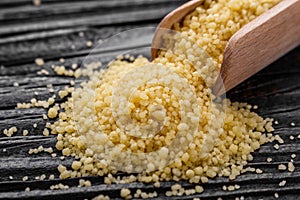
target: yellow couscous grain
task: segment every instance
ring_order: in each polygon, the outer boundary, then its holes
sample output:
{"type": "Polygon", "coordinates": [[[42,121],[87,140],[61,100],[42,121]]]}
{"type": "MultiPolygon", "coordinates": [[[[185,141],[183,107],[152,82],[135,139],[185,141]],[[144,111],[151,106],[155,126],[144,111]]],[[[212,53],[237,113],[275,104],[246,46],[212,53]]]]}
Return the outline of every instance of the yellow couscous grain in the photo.
{"type": "MultiPolygon", "coordinates": [[[[214,83],[216,76],[219,72],[225,47],[230,37],[246,24],[279,2],[279,0],[264,1],[260,0],[253,1],[243,0],[220,0],[216,1],[207,1],[185,17],[181,23],[176,23],[173,28],[179,33],[171,48],[160,51],[158,57],[151,62],[146,57],[139,57],[135,59],[123,60],[123,55],[111,62],[106,70],[93,71],[102,64],[95,62],[87,65],[88,71],[78,69],[74,72],[68,72],[63,65],[54,68],[57,74],[77,77],[84,75],[91,77],[89,81],[82,83],[81,88],[69,89],[60,92],[59,97],[64,98],[71,92],[72,96],[60,106],[64,111],[58,114],[58,109],[54,108],[49,109],[48,114],[49,118],[60,118],[55,122],[48,126],[53,134],[58,134],[56,148],[63,151],[64,156],[73,156],[81,161],[73,161],[72,169],[79,172],[74,174],[62,166],[57,167],[63,178],[95,174],[104,175],[117,172],[120,166],[127,172],[140,171],[137,180],[144,182],[156,182],[166,180],[177,180],[186,179],[193,183],[207,183],[208,179],[218,176],[225,176],[232,179],[241,174],[245,165],[254,158],[250,155],[270,138],[263,132],[273,132],[272,119],[264,119],[257,114],[251,111],[251,106],[244,103],[233,103],[228,99],[224,99],[220,104],[215,104],[215,97],[209,87],[214,83]],[[187,146],[183,151],[178,151],[174,148],[169,147],[175,139],[178,147],[187,146]],[[130,153],[139,154],[132,160],[128,159],[130,153]],[[146,160],[145,170],[138,166],[146,160]],[[175,159],[170,159],[170,155],[176,155],[175,159]],[[152,134],[147,130],[156,130],[152,134]],[[115,159],[116,165],[111,164],[115,159]],[[138,160],[139,155],[143,161],[138,160]],[[192,135],[189,130],[194,130],[192,135]]],[[[198,186],[193,190],[186,190],[180,186],[174,185],[171,191],[165,192],[167,196],[198,193],[203,191],[202,187],[198,186]]],[[[130,194],[130,189],[122,189],[120,193],[121,197],[128,198],[130,194]]],[[[117,181],[108,175],[105,180],[106,184],[117,181]]],[[[237,189],[233,185],[230,190],[237,189]]],[[[283,142],[278,136],[277,141],[283,142]]],[[[256,173],[263,173],[260,169],[256,173]]],[[[55,103],[47,101],[50,105],[55,103]]]]}

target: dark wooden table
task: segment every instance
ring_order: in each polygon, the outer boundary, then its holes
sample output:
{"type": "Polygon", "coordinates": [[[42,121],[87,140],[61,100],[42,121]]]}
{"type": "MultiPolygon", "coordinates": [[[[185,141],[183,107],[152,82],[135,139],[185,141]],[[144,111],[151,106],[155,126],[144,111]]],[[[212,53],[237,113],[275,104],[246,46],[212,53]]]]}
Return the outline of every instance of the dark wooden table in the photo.
{"type": "MultiPolygon", "coordinates": [[[[34,97],[42,101],[51,96],[46,86],[52,83],[56,92],[68,84],[72,78],[60,77],[53,72],[51,65],[59,65],[59,59],[64,58],[67,67],[74,63],[80,64],[91,49],[86,45],[87,41],[91,41],[95,44],[102,40],[122,31],[140,27],[155,26],[164,15],[186,1],[184,0],[67,0],[42,0],[42,6],[34,6],[30,0],[0,0],[0,7],[0,146],[0,199],[89,199],[100,193],[110,195],[111,198],[118,198],[120,190],[124,186],[119,184],[107,185],[103,184],[103,177],[86,177],[93,183],[92,187],[84,188],[77,187],[79,179],[59,180],[57,169],[59,163],[69,166],[73,158],[60,159],[61,152],[55,151],[59,157],[52,158],[47,152],[29,156],[28,150],[43,145],[44,147],[55,146],[56,137],[52,135],[46,137],[41,134],[46,122],[42,119],[42,115],[46,110],[41,108],[23,109],[15,109],[17,102],[28,102],[34,97]],[[49,71],[50,75],[40,75],[36,73],[42,69],[33,62],[38,56],[46,60],[44,68],[49,71]],[[12,137],[6,137],[1,131],[12,126],[18,127],[18,132],[12,137]],[[70,189],[50,191],[49,186],[59,183],[70,185],[70,189]],[[43,174],[47,176],[46,180],[35,180],[35,177],[43,174]],[[22,135],[22,129],[28,129],[30,133],[27,137],[22,135]],[[55,180],[48,180],[49,174],[55,174],[55,180]],[[29,180],[25,182],[21,181],[24,176],[28,176],[29,180]],[[30,192],[24,192],[26,187],[30,187],[30,192]],[[14,87],[14,83],[19,83],[18,87],[14,87]],[[35,129],[33,123],[38,125],[35,129]]],[[[265,117],[272,117],[279,121],[274,134],[280,135],[286,143],[280,145],[279,150],[275,150],[273,146],[276,142],[263,145],[254,155],[254,160],[248,166],[262,168],[264,174],[248,173],[239,176],[234,183],[224,178],[217,178],[204,185],[205,192],[198,196],[177,197],[173,199],[190,199],[197,197],[204,199],[232,199],[243,196],[247,199],[274,199],[274,192],[278,193],[280,199],[300,199],[300,141],[297,137],[300,133],[300,47],[291,52],[233,90],[227,94],[233,100],[251,103],[259,106],[258,113],[265,117]],[[293,160],[296,170],[292,173],[286,170],[281,172],[277,169],[279,164],[289,162],[293,153],[298,156],[293,160]],[[233,191],[222,191],[222,185],[240,184],[241,189],[233,191]],[[288,181],[283,188],[278,185],[283,180],[288,181]],[[271,164],[266,161],[267,157],[273,157],[271,164]],[[290,126],[291,122],[295,122],[295,126],[290,126]],[[292,134],[294,140],[289,139],[292,134]]],[[[125,47],[116,44],[106,51],[94,54],[106,61],[112,59],[115,52],[122,51],[125,47]]],[[[154,191],[152,184],[133,183],[125,185],[133,191],[141,187],[144,191],[154,191]]],[[[168,199],[164,194],[174,182],[163,182],[158,190],[159,195],[158,199],[168,199]]],[[[144,37],[146,33],[137,33],[137,35],[128,35],[128,37],[144,37]]],[[[193,186],[186,182],[180,182],[187,188],[193,186]]],[[[134,42],[129,48],[135,48],[134,42]]]]}

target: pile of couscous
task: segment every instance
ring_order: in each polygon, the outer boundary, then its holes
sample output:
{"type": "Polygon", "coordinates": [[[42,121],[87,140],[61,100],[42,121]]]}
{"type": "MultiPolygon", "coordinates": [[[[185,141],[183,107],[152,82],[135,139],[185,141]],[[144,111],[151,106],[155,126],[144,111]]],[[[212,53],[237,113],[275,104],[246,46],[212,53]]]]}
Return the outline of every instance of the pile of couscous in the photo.
{"type": "MultiPolygon", "coordinates": [[[[210,88],[213,84],[221,66],[225,47],[231,36],[246,24],[279,2],[279,0],[206,0],[200,7],[185,17],[183,21],[174,25],[174,30],[178,33],[172,48],[160,51],[158,57],[151,62],[146,58],[142,56],[129,60],[120,58],[113,61],[109,64],[107,69],[96,70],[101,67],[101,63],[90,63],[86,69],[80,69],[73,73],[76,77],[83,76],[88,76],[89,80],[80,84],[82,86],[75,89],[68,88],[60,93],[62,97],[72,94],[65,102],[49,109],[48,118],[58,117],[57,121],[52,124],[46,124],[53,134],[57,134],[56,148],[62,151],[64,156],[73,156],[75,160],[70,168],[60,165],[58,168],[61,178],[79,177],[91,175],[106,176],[105,183],[118,182],[113,176],[117,171],[138,172],[138,175],[125,177],[121,182],[131,182],[135,181],[152,182],[159,188],[159,182],[172,180],[177,181],[184,179],[192,183],[206,183],[210,177],[224,176],[233,179],[245,171],[244,166],[253,159],[251,154],[263,144],[271,140],[272,124],[272,119],[264,119],[252,111],[252,106],[245,103],[231,103],[229,99],[224,99],[218,103],[210,88]]],[[[177,187],[168,192],[168,196],[179,195],[180,191],[177,187]]],[[[121,190],[121,196],[127,198],[132,194],[126,190],[121,190]]],[[[203,188],[199,186],[189,194],[202,192],[203,188]]],[[[63,69],[57,69],[60,74],[65,74],[63,69]]]]}

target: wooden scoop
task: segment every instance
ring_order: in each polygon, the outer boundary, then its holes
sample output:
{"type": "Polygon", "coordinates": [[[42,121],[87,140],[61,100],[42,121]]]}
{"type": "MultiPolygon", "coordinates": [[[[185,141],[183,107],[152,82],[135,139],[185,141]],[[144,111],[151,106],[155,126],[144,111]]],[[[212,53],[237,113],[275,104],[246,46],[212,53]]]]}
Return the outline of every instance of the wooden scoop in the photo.
{"type": "MultiPolygon", "coordinates": [[[[213,88],[214,94],[218,96],[223,94],[262,69],[276,60],[300,44],[300,0],[284,0],[246,25],[234,34],[230,39],[225,49],[221,70],[220,74],[213,88]]],[[[158,47],[162,40],[162,32],[158,31],[160,28],[171,29],[174,23],[181,21],[184,17],[198,6],[204,2],[201,0],[192,0],[173,11],[164,18],[159,25],[152,42],[152,47],[158,47]]],[[[152,48],[151,53],[153,59],[157,57],[159,49],[152,48]]]]}

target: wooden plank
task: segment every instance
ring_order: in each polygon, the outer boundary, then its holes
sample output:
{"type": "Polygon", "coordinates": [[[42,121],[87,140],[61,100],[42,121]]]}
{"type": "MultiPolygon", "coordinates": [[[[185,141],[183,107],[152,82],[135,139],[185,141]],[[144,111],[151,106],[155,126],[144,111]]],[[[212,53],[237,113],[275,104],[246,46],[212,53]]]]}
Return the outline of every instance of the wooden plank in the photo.
{"type": "MultiPolygon", "coordinates": [[[[54,60],[63,57],[71,57],[85,56],[91,53],[95,54],[96,53],[102,52],[106,53],[116,51],[121,51],[125,49],[131,49],[140,46],[150,46],[151,42],[151,33],[146,31],[151,27],[155,27],[155,23],[135,25],[128,25],[117,27],[109,27],[97,29],[87,29],[71,30],[58,33],[47,32],[44,34],[34,34],[17,37],[12,37],[0,40],[0,63],[6,66],[19,64],[32,63],[36,57],[41,57],[49,60],[54,60]],[[113,41],[115,44],[109,43],[111,44],[103,44],[99,47],[99,41],[101,42],[116,34],[129,30],[145,27],[149,27],[145,29],[139,29],[139,31],[132,31],[131,34],[135,34],[136,38],[140,41],[139,45],[136,41],[134,43],[127,42],[121,38],[117,38],[113,41]],[[87,41],[92,41],[94,45],[92,49],[86,45],[87,41]],[[34,40],[33,37],[37,37],[34,40]]],[[[134,37],[129,38],[129,40],[134,41],[134,37]]],[[[54,65],[59,63],[50,63],[54,65]]],[[[126,34],[123,34],[126,38],[126,34]]]]}
{"type": "MultiPolygon", "coordinates": [[[[300,154],[300,144],[298,140],[294,142],[289,140],[289,136],[291,131],[295,133],[295,137],[300,131],[299,127],[291,129],[285,117],[280,120],[280,126],[275,133],[279,134],[286,140],[286,144],[282,145],[279,151],[274,151],[272,144],[264,145],[259,151],[254,154],[255,158],[254,162],[249,164],[249,166],[262,168],[266,173],[262,175],[253,174],[249,173],[238,177],[235,183],[246,187],[237,191],[223,193],[221,188],[225,184],[231,184],[227,179],[220,178],[212,180],[206,185],[206,192],[199,196],[203,198],[211,198],[221,196],[226,198],[230,198],[242,195],[259,196],[259,195],[272,197],[275,190],[281,193],[288,193],[295,192],[297,196],[291,196],[296,198],[299,193],[298,183],[299,172],[289,173],[282,173],[277,170],[277,166],[284,161],[288,161],[292,153],[300,154]],[[287,180],[292,185],[282,188],[277,188],[277,184],[283,179],[287,180]],[[265,162],[266,156],[271,156],[274,160],[273,164],[265,162]],[[260,184],[264,184],[264,188],[260,190],[260,184]]],[[[247,90],[241,93],[247,95],[245,100],[241,96],[237,96],[238,88],[230,94],[238,100],[242,100],[251,101],[263,107],[258,110],[264,116],[269,116],[268,111],[277,109],[277,103],[267,104],[275,98],[282,98],[281,102],[278,99],[274,102],[280,102],[284,103],[284,99],[289,97],[284,92],[277,95],[269,95],[265,91],[269,91],[270,87],[274,89],[283,89],[283,85],[291,86],[299,84],[298,79],[291,78],[296,76],[294,68],[288,66],[285,68],[286,78],[282,77],[279,82],[274,80],[270,74],[278,74],[282,69],[281,64],[286,60],[283,59],[263,71],[245,83],[247,90]],[[260,92],[259,96],[255,98],[248,93],[260,92]],[[253,82],[258,82],[257,78],[262,80],[259,80],[261,84],[258,89],[253,82]],[[248,97],[253,97],[249,100],[248,97]]],[[[36,195],[42,196],[47,199],[52,197],[63,198],[71,194],[81,194],[84,189],[76,189],[76,186],[69,190],[65,191],[60,191],[50,194],[48,190],[43,189],[44,185],[42,189],[27,193],[23,192],[11,193],[12,192],[3,193],[4,197],[15,198],[30,198],[36,195]]],[[[97,192],[109,194],[114,193],[116,198],[121,185],[114,185],[114,189],[95,181],[94,186],[85,193],[85,197],[96,195],[97,192]]],[[[28,84],[34,87],[41,88],[45,86],[47,80],[51,82],[56,81],[61,81],[64,79],[58,77],[42,78],[37,78],[31,77],[34,79],[28,84]]],[[[27,115],[20,113],[16,115],[15,110],[11,110],[9,114],[5,113],[0,114],[6,117],[1,126],[9,124],[7,118],[17,119],[20,120],[17,116],[22,117],[27,115]]],[[[49,163],[48,167],[50,172],[54,173],[57,165],[56,161],[52,161],[52,157],[44,157],[43,163],[49,163]]],[[[39,141],[35,138],[26,146],[27,148],[36,147],[42,144],[45,145],[50,144],[48,139],[39,141]]],[[[23,141],[18,141],[11,149],[7,149],[10,155],[18,155],[19,147],[23,141]]],[[[293,113],[293,106],[298,105],[297,101],[293,101],[291,105],[284,106],[291,106],[291,110],[281,111],[284,115],[297,116],[299,112],[293,113]]],[[[1,83],[2,86],[9,86],[13,81],[20,78],[16,76],[8,76],[13,79],[10,81],[4,79],[1,83]]],[[[15,171],[19,172],[19,179],[27,173],[22,172],[27,168],[19,164],[20,168],[14,168],[15,171]]],[[[164,191],[169,189],[171,183],[164,183],[167,185],[159,190],[161,196],[164,196],[164,191]]],[[[29,113],[43,113],[43,109],[33,109],[33,111],[27,110],[21,110],[21,112],[25,111],[29,113]]],[[[20,160],[16,163],[22,163],[26,162],[26,151],[20,154],[25,160],[20,160]]],[[[125,186],[134,189],[138,188],[147,188],[143,185],[135,186],[129,185],[125,186]]],[[[289,54],[287,57],[292,57],[298,54],[299,48],[289,54]]],[[[27,69],[39,68],[30,63],[27,69]]],[[[297,93],[298,89],[290,90],[292,96],[297,93]]],[[[300,167],[299,161],[295,160],[296,169],[300,167]]],[[[72,179],[65,182],[71,185],[74,184],[72,179]]],[[[29,186],[35,185],[38,181],[33,181],[33,183],[28,183],[29,186]]],[[[6,180],[8,181],[9,172],[6,171],[6,180]]],[[[32,178],[42,172],[38,170],[32,178]]],[[[187,187],[192,187],[187,183],[182,183],[187,187]]],[[[19,125],[26,124],[22,119],[19,125]]],[[[278,118],[280,112],[273,115],[278,118]]],[[[31,117],[28,123],[33,123],[31,117]]],[[[51,139],[52,144],[55,142],[51,139]]],[[[9,68],[15,67],[11,65],[9,68]]],[[[187,198],[197,197],[191,196],[187,198]]],[[[22,93],[29,93],[23,91],[22,93]]],[[[295,121],[297,118],[293,118],[295,121]]]]}
{"type": "Polygon", "coordinates": [[[124,23],[133,23],[142,21],[157,20],[163,17],[167,13],[180,5],[185,1],[181,0],[178,0],[170,2],[164,1],[157,2],[145,1],[146,5],[145,7],[142,2],[135,0],[121,2],[119,1],[96,1],[97,6],[88,4],[84,2],[71,4],[65,5],[57,5],[57,9],[54,5],[45,8],[45,10],[39,10],[40,8],[30,6],[27,15],[23,14],[26,12],[19,12],[20,9],[16,8],[5,11],[0,12],[0,22],[2,20],[0,27],[0,35],[14,34],[22,32],[35,31],[63,28],[68,28],[78,26],[99,26],[124,23]],[[132,3],[134,5],[127,7],[128,3],[132,3]],[[115,12],[111,12],[112,9],[115,12]],[[88,8],[84,8],[88,6],[88,8]]]}
{"type": "MultiPolygon", "coordinates": [[[[118,200],[121,187],[128,187],[134,192],[138,189],[145,191],[158,191],[159,197],[155,199],[168,199],[164,194],[176,182],[161,182],[161,188],[157,189],[151,184],[133,183],[124,185],[118,184],[107,185],[103,184],[103,177],[85,177],[94,184],[88,188],[77,188],[79,178],[63,180],[58,179],[57,165],[61,163],[69,167],[73,158],[60,159],[61,153],[55,149],[58,157],[54,158],[48,153],[43,153],[29,156],[28,150],[42,145],[45,147],[54,146],[56,139],[54,135],[46,137],[42,134],[46,121],[42,119],[42,115],[46,110],[42,108],[22,109],[15,109],[16,103],[21,102],[27,102],[34,97],[42,100],[52,96],[48,92],[46,85],[53,84],[56,92],[68,84],[72,78],[56,76],[51,67],[53,65],[60,65],[59,58],[65,57],[65,66],[70,67],[72,63],[80,64],[91,51],[86,46],[86,41],[91,40],[95,43],[121,31],[139,27],[155,25],[166,7],[157,12],[153,10],[143,12],[154,15],[150,17],[155,21],[148,22],[148,16],[141,16],[140,23],[136,23],[137,17],[132,19],[133,24],[127,24],[129,19],[125,19],[119,25],[115,19],[109,19],[112,25],[99,28],[97,23],[82,20],[81,24],[76,22],[70,28],[67,24],[58,25],[53,22],[53,30],[43,30],[40,24],[36,29],[28,27],[28,32],[22,33],[19,24],[12,35],[11,29],[7,29],[2,33],[7,35],[0,38],[0,64],[5,65],[0,68],[0,133],[5,128],[17,125],[19,129],[15,136],[10,138],[0,134],[0,199],[80,199],[91,198],[100,193],[109,195],[118,200]],[[71,186],[69,190],[50,190],[50,185],[61,183],[71,186]],[[34,59],[39,56],[44,57],[46,61],[45,66],[41,67],[34,64],[34,59]],[[45,173],[48,179],[50,174],[55,174],[55,180],[36,180],[35,177],[45,173]],[[37,72],[43,68],[49,71],[49,75],[37,75],[37,72]],[[22,129],[28,129],[30,133],[27,137],[22,136],[22,129]],[[29,181],[22,182],[23,176],[29,176],[29,181]],[[31,192],[24,192],[26,187],[31,187],[31,192]],[[19,83],[19,87],[12,86],[15,82],[19,83]],[[84,32],[83,37],[79,36],[79,32],[84,32]],[[37,122],[37,128],[32,127],[37,122]],[[69,46],[75,45],[74,50],[69,46]],[[89,26],[97,24],[95,28],[89,26]],[[38,95],[33,93],[38,90],[38,95]]],[[[232,199],[243,196],[248,199],[274,199],[274,192],[278,192],[281,199],[300,199],[300,140],[296,138],[300,132],[299,100],[300,92],[299,68],[300,58],[300,46],[293,51],[228,93],[228,95],[232,100],[248,102],[259,106],[258,112],[264,117],[273,117],[280,122],[275,127],[275,134],[279,134],[285,141],[278,150],[273,150],[275,142],[264,145],[254,153],[254,160],[248,166],[260,168],[266,173],[261,174],[247,173],[240,176],[233,182],[221,177],[211,180],[204,186],[205,190],[203,194],[184,197],[174,197],[174,199],[192,199],[197,196],[203,199],[216,199],[220,197],[224,199],[232,199]],[[292,173],[277,171],[278,164],[290,161],[292,152],[298,155],[294,160],[296,171],[292,173]],[[222,191],[223,185],[231,185],[236,183],[242,187],[238,190],[232,191],[222,191]],[[281,180],[287,180],[285,188],[277,186],[281,180]],[[267,157],[273,157],[272,163],[265,162],[267,157]],[[297,126],[291,127],[290,122],[295,122],[297,126]],[[290,140],[290,135],[296,136],[294,140],[290,140]]],[[[96,51],[91,55],[90,60],[110,61],[114,56],[126,50],[148,45],[147,39],[150,35],[140,30],[134,34],[130,33],[127,38],[140,38],[141,43],[120,43],[118,39],[103,51],[96,51]]],[[[10,13],[17,4],[0,1],[0,5],[11,6],[10,13]]],[[[187,188],[191,188],[195,186],[182,180],[180,184],[187,188]]],[[[118,17],[127,17],[130,13],[123,11],[118,17]]],[[[49,0],[45,3],[59,4],[59,0],[49,0]]],[[[17,0],[21,3],[27,4],[32,3],[25,0],[17,0]]],[[[166,0],[155,0],[154,2],[171,2],[166,0]]],[[[88,18],[91,14],[83,13],[84,17],[88,18]]],[[[78,4],[84,2],[75,0],[78,4]]],[[[102,16],[101,13],[93,16],[102,16]]],[[[150,5],[150,0],[143,0],[148,2],[150,5]]],[[[134,3],[139,4],[138,0],[134,3]]]]}
{"type": "MultiPolygon", "coordinates": [[[[126,5],[144,4],[151,3],[153,4],[158,3],[167,3],[170,1],[168,0],[124,0],[120,1],[116,0],[102,0],[97,2],[100,3],[104,5],[119,4],[123,5],[125,1],[126,5]]],[[[82,5],[87,4],[94,3],[97,1],[93,0],[42,0],[41,4],[38,8],[42,6],[47,5],[65,4],[69,6],[70,6],[71,3],[71,7],[73,3],[81,3],[82,5]]],[[[7,0],[1,0],[0,2],[1,8],[7,8],[7,6],[14,7],[22,6],[27,5],[33,6],[33,1],[31,0],[13,0],[15,1],[7,0]]],[[[181,1],[179,0],[173,0],[176,1],[181,1]]],[[[184,0],[180,0],[182,1],[184,0]]]]}

